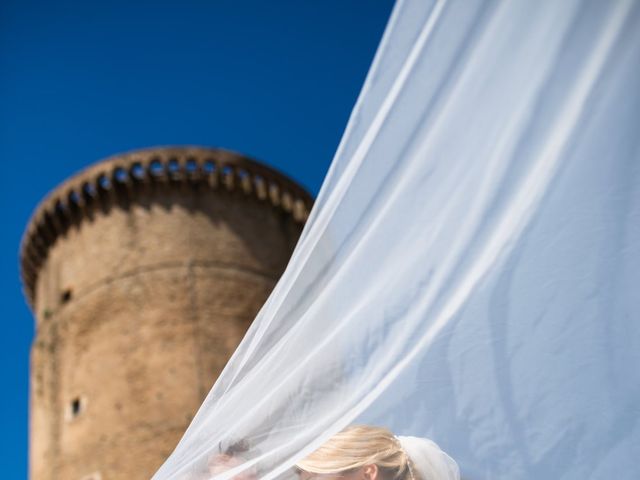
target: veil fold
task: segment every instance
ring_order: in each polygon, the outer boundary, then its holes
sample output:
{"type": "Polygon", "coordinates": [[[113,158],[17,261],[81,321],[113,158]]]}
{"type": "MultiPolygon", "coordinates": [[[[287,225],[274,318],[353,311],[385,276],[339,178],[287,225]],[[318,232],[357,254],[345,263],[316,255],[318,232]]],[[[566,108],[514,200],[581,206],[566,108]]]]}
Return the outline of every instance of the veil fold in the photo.
{"type": "Polygon", "coordinates": [[[420,480],[460,480],[460,474],[459,469],[455,461],[439,448],[434,442],[424,438],[409,436],[399,436],[398,439],[403,449],[411,460],[420,480]]]}
{"type": "Polygon", "coordinates": [[[154,476],[154,480],[230,478],[241,473],[267,479],[293,477],[292,465],[340,430],[354,422],[386,426],[397,434],[431,438],[457,461],[465,479],[536,479],[635,478],[640,444],[640,325],[640,134],[640,2],[632,0],[446,1],[401,0],[397,3],[322,189],[289,265],[172,455],[154,476]],[[220,446],[239,442],[249,446],[235,458],[231,469],[210,471],[220,446]]]}

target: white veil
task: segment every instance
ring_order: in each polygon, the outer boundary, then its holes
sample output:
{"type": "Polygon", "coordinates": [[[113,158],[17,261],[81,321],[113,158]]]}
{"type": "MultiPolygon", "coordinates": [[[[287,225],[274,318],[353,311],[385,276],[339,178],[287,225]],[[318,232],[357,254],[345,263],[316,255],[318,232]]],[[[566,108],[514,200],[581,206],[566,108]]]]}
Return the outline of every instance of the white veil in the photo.
{"type": "MultiPolygon", "coordinates": [[[[439,446],[429,439],[411,436],[399,436],[398,439],[403,450],[411,460],[413,465],[410,470],[417,470],[417,477],[421,480],[459,480],[460,476],[459,467],[455,461],[439,448],[439,446]]],[[[411,477],[416,478],[413,471],[411,477]]]]}
{"type": "Polygon", "coordinates": [[[176,449],[153,480],[212,478],[208,465],[231,445],[245,444],[233,467],[214,478],[225,479],[242,472],[268,479],[291,475],[291,465],[352,422],[387,426],[397,434],[431,438],[457,461],[465,479],[637,478],[640,453],[640,293],[640,2],[632,0],[405,1],[398,2],[332,165],[289,266],[176,449]]]}

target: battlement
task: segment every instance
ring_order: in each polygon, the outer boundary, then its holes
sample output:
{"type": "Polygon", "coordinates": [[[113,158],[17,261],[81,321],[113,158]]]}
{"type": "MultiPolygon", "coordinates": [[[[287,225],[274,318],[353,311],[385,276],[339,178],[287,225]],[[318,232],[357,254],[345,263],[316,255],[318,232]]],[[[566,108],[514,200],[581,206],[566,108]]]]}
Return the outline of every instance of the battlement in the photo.
{"type": "MultiPolygon", "coordinates": [[[[195,147],[162,147],[135,151],[111,157],[88,168],[71,178],[55,189],[42,201],[33,214],[23,237],[21,248],[21,269],[24,288],[27,299],[33,307],[35,300],[35,288],[40,268],[45,260],[52,245],[73,225],[77,225],[87,219],[97,209],[107,212],[114,207],[126,208],[140,198],[154,198],[153,192],[164,193],[171,189],[210,189],[226,191],[239,191],[271,205],[301,223],[305,222],[313,202],[312,197],[296,183],[281,173],[234,152],[218,149],[195,147]]],[[[157,195],[163,199],[167,195],[157,195]]]]}

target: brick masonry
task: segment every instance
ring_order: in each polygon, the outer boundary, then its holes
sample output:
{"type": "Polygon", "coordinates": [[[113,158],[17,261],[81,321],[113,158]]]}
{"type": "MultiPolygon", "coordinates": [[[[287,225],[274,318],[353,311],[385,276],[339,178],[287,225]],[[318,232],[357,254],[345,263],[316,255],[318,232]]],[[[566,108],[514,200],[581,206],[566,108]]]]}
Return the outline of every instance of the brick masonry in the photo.
{"type": "Polygon", "coordinates": [[[37,320],[31,362],[30,474],[31,480],[147,480],[171,452],[200,404],[284,270],[313,201],[306,191],[283,175],[245,157],[222,150],[199,148],[161,148],[134,152],[107,159],[78,174],[53,191],[35,211],[23,239],[21,260],[24,288],[37,320]]]}

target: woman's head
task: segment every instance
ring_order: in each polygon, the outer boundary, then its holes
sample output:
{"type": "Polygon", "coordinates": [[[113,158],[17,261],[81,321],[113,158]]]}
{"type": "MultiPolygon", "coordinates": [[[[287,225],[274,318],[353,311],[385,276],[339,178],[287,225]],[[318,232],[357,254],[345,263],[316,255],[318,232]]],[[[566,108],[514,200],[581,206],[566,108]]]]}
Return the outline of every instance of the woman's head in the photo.
{"type": "Polygon", "coordinates": [[[335,435],[318,449],[297,464],[303,479],[320,476],[324,479],[329,480],[334,477],[344,480],[421,480],[414,475],[410,460],[397,439],[390,431],[384,428],[362,425],[356,425],[349,427],[335,435]]]}

